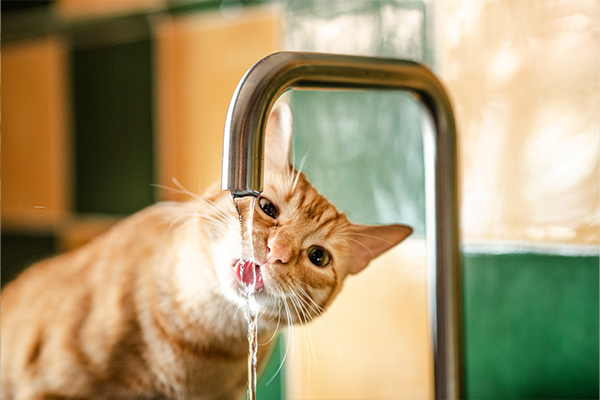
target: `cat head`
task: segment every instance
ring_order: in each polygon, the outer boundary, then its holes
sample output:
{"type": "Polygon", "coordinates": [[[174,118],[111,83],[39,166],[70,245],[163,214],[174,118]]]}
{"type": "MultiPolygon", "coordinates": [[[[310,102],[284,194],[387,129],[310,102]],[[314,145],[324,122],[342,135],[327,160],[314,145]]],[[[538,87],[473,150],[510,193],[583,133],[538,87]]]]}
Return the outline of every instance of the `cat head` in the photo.
{"type": "MultiPolygon", "coordinates": [[[[264,189],[256,202],[253,221],[254,271],[257,277],[255,295],[262,312],[267,314],[272,313],[286,322],[295,322],[309,320],[324,310],[339,291],[345,278],[364,269],[372,259],[396,245],[410,235],[413,229],[404,225],[384,225],[378,226],[353,224],[311,185],[304,174],[293,168],[289,162],[292,131],[291,112],[286,104],[280,103],[271,114],[266,128],[264,189]]],[[[231,272],[230,284],[238,290],[251,283],[251,276],[240,270],[240,264],[233,261],[234,268],[231,272]]]]}

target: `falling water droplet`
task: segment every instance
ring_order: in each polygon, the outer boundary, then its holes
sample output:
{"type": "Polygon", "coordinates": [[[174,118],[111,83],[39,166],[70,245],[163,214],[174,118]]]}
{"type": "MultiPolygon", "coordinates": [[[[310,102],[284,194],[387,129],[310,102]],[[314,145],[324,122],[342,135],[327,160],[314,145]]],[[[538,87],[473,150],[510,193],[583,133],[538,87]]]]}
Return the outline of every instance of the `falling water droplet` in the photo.
{"type": "Polygon", "coordinates": [[[258,346],[257,335],[258,308],[254,294],[255,290],[257,277],[254,259],[252,237],[252,229],[254,210],[257,197],[251,195],[241,197],[237,196],[233,196],[233,200],[239,216],[241,229],[241,238],[242,246],[239,264],[236,268],[240,268],[240,275],[248,279],[243,279],[244,285],[244,292],[246,299],[246,308],[244,314],[248,324],[248,342],[249,346],[248,359],[248,400],[256,400],[256,387],[257,377],[256,373],[257,363],[257,350],[258,346]]]}

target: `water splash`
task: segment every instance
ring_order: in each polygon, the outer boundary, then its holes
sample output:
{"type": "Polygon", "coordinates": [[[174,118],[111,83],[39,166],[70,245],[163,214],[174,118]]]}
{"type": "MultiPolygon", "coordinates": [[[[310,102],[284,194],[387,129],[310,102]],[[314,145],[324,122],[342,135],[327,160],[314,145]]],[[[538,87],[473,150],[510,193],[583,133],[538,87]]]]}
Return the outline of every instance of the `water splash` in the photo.
{"type": "Polygon", "coordinates": [[[247,298],[247,305],[245,315],[248,325],[248,342],[249,346],[248,361],[248,400],[256,400],[257,370],[257,354],[258,346],[257,331],[258,309],[255,297],[253,294],[247,298]]]}
{"type": "Polygon", "coordinates": [[[248,342],[249,346],[248,359],[248,385],[247,396],[248,400],[256,400],[257,366],[257,353],[258,345],[257,334],[258,306],[254,295],[257,282],[257,277],[253,251],[252,236],[252,229],[254,210],[257,197],[251,195],[242,197],[234,196],[232,197],[240,219],[242,247],[240,260],[236,266],[244,286],[244,294],[246,298],[246,306],[244,315],[248,324],[248,342]]]}
{"type": "Polygon", "coordinates": [[[252,228],[254,212],[254,209],[257,197],[251,195],[246,196],[233,196],[233,200],[240,219],[242,247],[241,250],[241,260],[246,261],[254,261],[252,238],[252,228]]]}

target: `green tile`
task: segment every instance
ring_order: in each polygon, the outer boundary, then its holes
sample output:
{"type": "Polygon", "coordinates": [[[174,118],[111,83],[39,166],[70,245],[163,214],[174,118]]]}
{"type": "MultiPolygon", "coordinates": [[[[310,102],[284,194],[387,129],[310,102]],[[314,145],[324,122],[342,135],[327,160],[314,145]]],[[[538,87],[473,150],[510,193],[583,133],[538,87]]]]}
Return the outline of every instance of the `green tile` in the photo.
{"type": "Polygon", "coordinates": [[[339,92],[293,91],[291,103],[294,115],[293,161],[298,168],[305,157],[303,169],[317,189],[356,223],[386,223],[401,222],[413,226],[416,235],[424,236],[425,230],[425,203],[422,123],[420,107],[408,93],[378,92],[339,92]]]}
{"type": "Polygon", "coordinates": [[[35,234],[12,232],[3,230],[1,237],[2,264],[1,273],[1,282],[3,286],[11,281],[28,266],[42,259],[49,257],[57,251],[57,240],[55,236],[50,234],[35,234]]]}
{"type": "MultiPolygon", "coordinates": [[[[285,398],[285,367],[282,366],[285,355],[285,334],[278,334],[274,340],[276,341],[273,351],[266,367],[260,374],[257,383],[256,400],[281,400],[285,398]]],[[[244,400],[248,398],[247,393],[245,393],[240,400],[244,400]]],[[[263,351],[259,343],[258,352],[263,351]]]]}
{"type": "Polygon", "coordinates": [[[599,398],[599,258],[529,254],[508,254],[502,255],[468,254],[464,257],[464,316],[466,387],[468,399],[576,399],[599,398]]]}
{"type": "MultiPolygon", "coordinates": [[[[285,378],[285,367],[281,367],[285,353],[285,335],[279,335],[276,339],[275,347],[267,366],[260,376],[257,385],[257,400],[280,400],[285,398],[285,388],[284,384],[285,378]]],[[[259,351],[261,351],[259,346],[259,351]]]]}
{"type": "MultiPolygon", "coordinates": [[[[425,236],[424,164],[422,131],[423,123],[422,109],[409,92],[353,91],[292,91],[291,101],[294,117],[294,164],[298,167],[306,156],[303,168],[316,188],[354,221],[361,223],[383,223],[402,222],[413,226],[416,235],[425,236]]],[[[286,48],[290,50],[357,54],[415,60],[432,65],[434,52],[428,2],[420,0],[343,1],[289,0],[286,4],[284,37],[286,48]],[[344,26],[350,22],[360,27],[360,40],[344,31],[335,32],[326,27],[344,26]],[[324,40],[322,35],[326,32],[330,36],[324,40]]]]}
{"type": "Polygon", "coordinates": [[[152,80],[152,44],[149,39],[106,46],[74,49],[72,55],[73,74],[75,165],[75,202],[77,211],[83,213],[129,214],[154,203],[154,172],[152,80]]]}

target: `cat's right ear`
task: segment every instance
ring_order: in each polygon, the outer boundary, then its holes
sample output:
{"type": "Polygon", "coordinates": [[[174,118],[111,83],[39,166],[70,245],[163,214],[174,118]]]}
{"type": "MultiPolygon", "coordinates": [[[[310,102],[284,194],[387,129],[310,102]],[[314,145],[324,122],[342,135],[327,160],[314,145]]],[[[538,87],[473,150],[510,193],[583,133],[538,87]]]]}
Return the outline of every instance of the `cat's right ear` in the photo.
{"type": "Polygon", "coordinates": [[[276,169],[281,169],[289,167],[289,161],[292,133],[292,116],[290,106],[283,102],[278,102],[271,112],[267,123],[265,139],[265,164],[267,168],[276,169]]]}

